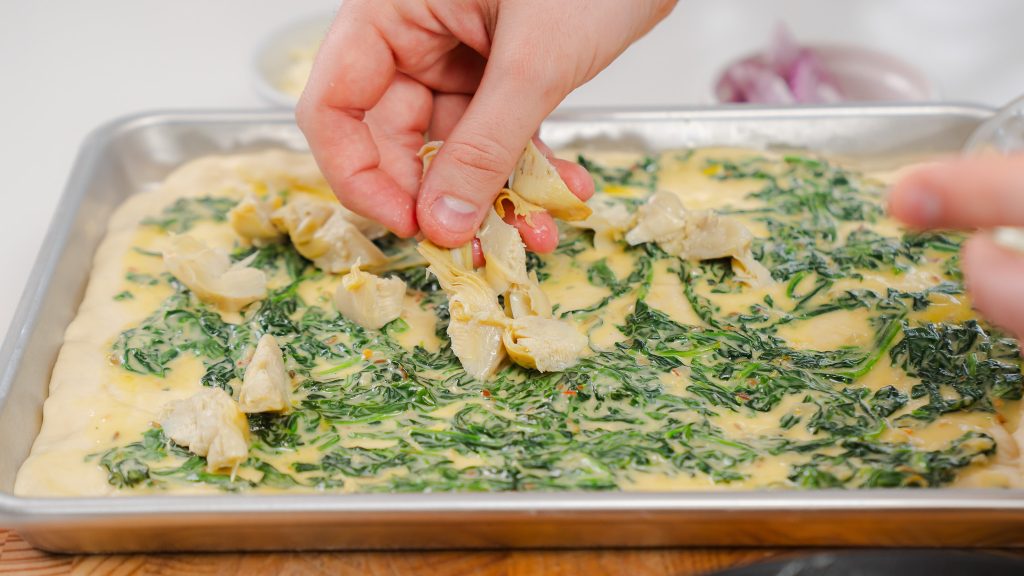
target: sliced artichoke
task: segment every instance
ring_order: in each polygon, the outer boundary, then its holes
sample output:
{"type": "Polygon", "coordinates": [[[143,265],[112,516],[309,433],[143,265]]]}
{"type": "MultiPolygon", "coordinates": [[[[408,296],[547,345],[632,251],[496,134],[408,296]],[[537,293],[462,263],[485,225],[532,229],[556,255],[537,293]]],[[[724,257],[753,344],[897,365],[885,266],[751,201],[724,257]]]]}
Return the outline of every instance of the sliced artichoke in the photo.
{"type": "MultiPolygon", "coordinates": [[[[569,191],[555,169],[531,141],[510,179],[510,189],[503,190],[485,219],[477,235],[486,262],[482,277],[473,271],[471,244],[446,251],[428,242],[421,242],[418,248],[449,298],[450,319],[448,328],[453,350],[467,372],[478,379],[485,379],[494,373],[508,349],[511,358],[521,365],[544,371],[559,370],[575,363],[588,342],[569,323],[551,319],[551,304],[539,285],[536,274],[527,272],[525,247],[518,231],[503,220],[508,208],[529,220],[531,214],[545,210],[562,219],[582,220],[591,214],[590,209],[569,191]],[[547,329],[559,343],[547,350],[544,333],[547,329]],[[505,311],[500,310],[498,294],[504,297],[505,311]]],[[[429,142],[420,151],[425,173],[442,142],[429,142]]]]}
{"type": "Polygon", "coordinates": [[[587,203],[592,210],[591,216],[584,220],[569,223],[572,227],[588,229],[598,232],[614,232],[622,234],[632,228],[636,215],[630,212],[623,203],[602,195],[595,195],[587,203]]]}
{"type": "Polygon", "coordinates": [[[239,236],[257,246],[264,246],[278,241],[284,238],[284,234],[273,223],[271,217],[273,212],[277,207],[260,199],[254,194],[250,192],[234,207],[228,213],[228,222],[239,236]]]}
{"type": "Polygon", "coordinates": [[[738,281],[742,282],[752,287],[758,287],[769,286],[774,282],[770,271],[755,258],[749,250],[747,250],[732,258],[732,269],[734,274],[738,281]]]}
{"type": "Polygon", "coordinates": [[[422,162],[422,175],[424,176],[437,153],[443,144],[443,141],[430,141],[423,145],[417,153],[422,162]]]}
{"type": "Polygon", "coordinates": [[[464,270],[472,270],[475,268],[474,263],[472,243],[467,243],[463,245],[455,248],[448,249],[450,258],[451,258],[454,266],[464,270]]]}
{"type": "MultiPolygon", "coordinates": [[[[570,191],[554,167],[531,140],[526,147],[509,179],[509,188],[502,191],[497,200],[495,207],[501,217],[505,216],[504,200],[510,201],[516,214],[524,216],[529,220],[531,213],[543,210],[550,212],[554,217],[569,221],[583,220],[590,215],[591,209],[570,191]]],[[[432,141],[427,143],[419,150],[418,155],[422,159],[424,176],[444,141],[432,141]]]]}
{"type": "Polygon", "coordinates": [[[677,255],[687,259],[702,260],[720,258],[737,254],[749,249],[753,239],[752,234],[740,223],[734,219],[720,216],[711,210],[691,211],[686,222],[684,240],[677,255]]]}
{"type": "Polygon", "coordinates": [[[505,355],[502,345],[502,334],[506,316],[497,304],[497,295],[485,280],[472,271],[455,265],[449,252],[427,241],[419,243],[419,251],[430,264],[429,269],[438,279],[439,283],[448,296],[450,317],[447,332],[451,340],[452,349],[468,374],[480,380],[485,380],[494,374],[505,355]]]}
{"type": "Polygon", "coordinates": [[[397,278],[385,278],[360,270],[358,264],[352,266],[350,272],[343,277],[334,295],[335,306],[343,316],[368,329],[377,330],[401,315],[406,288],[405,282],[397,278]]]}
{"type": "Polygon", "coordinates": [[[506,203],[511,206],[513,213],[524,218],[528,225],[533,225],[532,220],[532,214],[539,212],[545,212],[544,208],[526,200],[514,191],[508,188],[504,188],[499,194],[494,203],[494,209],[498,215],[503,219],[506,215],[506,203]]]}
{"type": "Polygon", "coordinates": [[[284,364],[283,354],[274,336],[266,334],[260,338],[253,356],[246,368],[239,396],[239,406],[244,413],[281,412],[289,409],[291,387],[290,378],[284,364]]]}
{"type": "Polygon", "coordinates": [[[348,213],[339,204],[298,197],[273,213],[273,222],[280,229],[288,233],[297,251],[310,260],[320,269],[333,273],[345,271],[358,262],[371,268],[385,265],[387,257],[346,217],[348,213]]]}
{"type": "Polygon", "coordinates": [[[494,210],[490,210],[477,234],[485,260],[485,276],[496,293],[503,293],[513,284],[525,284],[529,282],[526,267],[526,251],[519,232],[500,218],[494,210]]]}
{"type": "Polygon", "coordinates": [[[519,365],[543,372],[562,371],[576,364],[588,345],[588,339],[577,331],[574,325],[563,320],[530,316],[512,320],[504,334],[503,342],[510,358],[519,365]]]}
{"type": "Polygon", "coordinates": [[[753,236],[746,227],[736,219],[721,216],[712,211],[696,211],[691,213],[687,221],[686,232],[687,242],[680,256],[689,259],[702,260],[726,257],[731,257],[733,270],[738,280],[754,287],[771,284],[771,273],[754,258],[751,252],[753,236]]]}
{"type": "Polygon", "coordinates": [[[594,234],[594,247],[602,252],[612,249],[615,243],[623,238],[624,234],[632,228],[636,215],[630,212],[623,203],[615,201],[603,195],[595,195],[586,203],[592,208],[592,214],[585,220],[567,223],[573,227],[592,230],[594,234]]]}
{"type": "Polygon", "coordinates": [[[678,197],[668,192],[656,192],[648,199],[647,203],[639,208],[635,226],[625,234],[625,238],[628,244],[633,246],[643,243],[655,242],[668,253],[679,256],[685,250],[687,213],[678,197]]]}
{"type": "Polygon", "coordinates": [[[192,291],[200,300],[214,305],[227,312],[236,312],[253,302],[264,299],[267,293],[267,280],[265,274],[260,270],[244,266],[244,262],[232,264],[227,254],[209,247],[204,243],[188,235],[179,235],[171,238],[169,245],[163,252],[164,263],[170,273],[192,291]]]}
{"type": "Polygon", "coordinates": [[[523,199],[546,210],[557,218],[568,221],[577,221],[586,219],[591,213],[591,209],[570,191],[554,167],[531,140],[520,158],[509,180],[509,187],[523,199]]]}
{"type": "Polygon", "coordinates": [[[249,426],[245,415],[231,397],[221,388],[207,387],[189,398],[168,403],[164,408],[159,419],[163,431],[172,441],[198,455],[207,457],[207,471],[215,472],[228,469],[234,471],[248,456],[249,426]]]}
{"type": "Polygon", "coordinates": [[[552,306],[547,296],[540,286],[535,272],[531,271],[529,275],[529,281],[521,284],[513,284],[505,294],[505,303],[506,313],[513,318],[523,318],[529,316],[537,316],[547,318],[552,316],[552,306]]]}
{"type": "Polygon", "coordinates": [[[631,246],[646,242],[654,242],[668,253],[689,260],[704,260],[728,257],[732,258],[734,272],[738,280],[755,287],[771,284],[771,273],[754,258],[751,252],[753,236],[738,220],[721,216],[710,210],[687,212],[677,196],[669,192],[656,192],[638,211],[637,224],[626,235],[625,239],[631,246]]]}

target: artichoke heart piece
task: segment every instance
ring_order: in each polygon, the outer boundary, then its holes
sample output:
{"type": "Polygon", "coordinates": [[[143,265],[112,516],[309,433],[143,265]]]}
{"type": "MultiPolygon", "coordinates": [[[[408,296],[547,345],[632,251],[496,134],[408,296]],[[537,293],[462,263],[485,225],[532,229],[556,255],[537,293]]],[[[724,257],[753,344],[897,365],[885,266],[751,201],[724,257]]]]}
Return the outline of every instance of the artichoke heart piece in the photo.
{"type": "Polygon", "coordinates": [[[530,282],[526,267],[526,250],[518,231],[499,217],[495,211],[490,209],[477,235],[486,264],[484,270],[487,280],[496,293],[503,293],[513,284],[525,284],[530,282]]]}
{"type": "Polygon", "coordinates": [[[245,266],[243,261],[233,265],[227,254],[209,247],[204,243],[188,235],[172,236],[168,247],[163,251],[163,260],[169,272],[192,291],[200,300],[214,305],[227,312],[237,312],[252,302],[264,299],[267,293],[267,280],[263,271],[245,266]]]}
{"type": "Polygon", "coordinates": [[[249,427],[246,417],[232,398],[221,388],[205,388],[189,398],[168,403],[164,408],[159,418],[160,424],[168,438],[197,455],[207,457],[207,471],[235,470],[248,456],[249,427]]]}
{"type": "Polygon", "coordinates": [[[422,173],[421,178],[425,175],[437,153],[443,144],[443,141],[430,141],[423,145],[417,153],[422,162],[422,173]]]}
{"type": "Polygon", "coordinates": [[[239,396],[239,406],[243,412],[250,413],[287,411],[290,407],[291,382],[285,366],[282,352],[274,336],[265,333],[259,340],[254,355],[246,368],[239,396]]]}
{"type": "Polygon", "coordinates": [[[505,218],[507,210],[510,208],[514,215],[523,217],[527,224],[533,226],[532,215],[539,212],[545,212],[544,208],[526,200],[514,191],[508,188],[504,188],[497,197],[494,203],[494,209],[500,218],[505,218]]]}
{"type": "Polygon", "coordinates": [[[657,192],[639,209],[636,226],[626,234],[625,239],[631,245],[649,242],[654,242],[668,253],[687,260],[703,260],[732,257],[733,270],[738,280],[754,287],[766,286],[772,281],[770,272],[754,258],[751,252],[753,236],[746,227],[736,219],[721,216],[709,210],[687,212],[677,196],[669,192],[657,192]]]}
{"type": "Polygon", "coordinates": [[[386,264],[387,259],[383,252],[360,231],[358,227],[346,218],[346,211],[339,204],[308,199],[297,199],[287,203],[273,214],[274,225],[288,233],[297,251],[305,257],[313,261],[315,266],[327,272],[338,273],[348,269],[359,261],[370,268],[386,264]]]}
{"type": "Polygon", "coordinates": [[[748,250],[732,258],[732,266],[733,272],[737,280],[754,288],[763,287],[772,285],[774,281],[770,271],[755,258],[751,252],[748,250]]]}
{"type": "Polygon", "coordinates": [[[573,324],[563,320],[531,316],[512,320],[504,334],[503,341],[510,358],[519,365],[543,372],[561,371],[569,368],[576,364],[588,345],[588,339],[577,331],[573,324]]]}
{"type": "Polygon", "coordinates": [[[528,316],[538,316],[548,318],[552,316],[552,306],[546,294],[541,288],[535,272],[531,271],[529,275],[529,282],[511,285],[505,296],[506,313],[513,318],[522,318],[528,316]]]}
{"type": "Polygon", "coordinates": [[[602,251],[611,249],[617,240],[621,240],[624,234],[632,228],[636,215],[630,212],[623,203],[611,199],[604,195],[595,195],[586,203],[592,208],[592,214],[584,220],[568,223],[573,227],[592,230],[594,234],[594,247],[602,251]]]}
{"type": "Polygon", "coordinates": [[[496,292],[504,295],[506,310],[511,317],[516,318],[532,315],[551,317],[551,303],[540,287],[536,274],[527,272],[525,246],[518,231],[499,217],[495,209],[488,214],[478,234],[482,251],[486,261],[485,274],[487,281],[496,292]]]}
{"type": "Polygon", "coordinates": [[[350,272],[343,277],[334,295],[335,306],[343,316],[368,329],[378,330],[401,315],[406,288],[405,282],[397,278],[385,278],[360,270],[358,264],[352,266],[350,272]]]}
{"type": "Polygon", "coordinates": [[[731,257],[733,272],[738,280],[753,287],[765,286],[772,283],[771,273],[754,258],[751,251],[753,236],[745,226],[734,218],[723,217],[712,211],[695,211],[688,220],[686,234],[689,240],[682,257],[690,259],[702,260],[726,257],[731,257]]]}
{"type": "Polygon", "coordinates": [[[509,188],[528,202],[545,209],[557,218],[568,221],[577,221],[586,219],[591,213],[591,208],[572,193],[561,178],[556,169],[531,140],[528,144],[509,180],[509,188]]]}
{"type": "MultiPolygon", "coordinates": [[[[576,221],[585,219],[591,214],[591,210],[587,205],[571,192],[554,167],[531,139],[526,147],[509,179],[509,188],[502,191],[494,205],[500,216],[505,217],[505,202],[510,203],[516,214],[525,217],[529,223],[531,213],[546,210],[555,217],[568,221],[576,221]]],[[[431,141],[422,146],[418,153],[423,165],[422,176],[425,176],[444,141],[431,141]]]]}
{"type": "Polygon", "coordinates": [[[645,204],[638,209],[637,221],[634,227],[626,233],[625,238],[628,244],[633,246],[643,243],[655,242],[668,253],[679,256],[685,249],[686,236],[687,212],[678,197],[669,192],[655,192],[645,204]]]}
{"type": "Polygon", "coordinates": [[[461,246],[449,249],[448,254],[452,262],[453,266],[462,270],[472,270],[476,267],[474,265],[473,248],[472,243],[466,243],[461,246]]]}
{"type": "Polygon", "coordinates": [[[468,374],[479,380],[486,380],[494,374],[505,356],[505,351],[502,345],[503,325],[502,316],[497,316],[494,312],[501,313],[495,302],[488,303],[494,308],[481,311],[479,305],[481,301],[464,291],[451,295],[450,303],[451,316],[447,330],[453,351],[468,374]]]}
{"type": "Polygon", "coordinates": [[[486,281],[474,272],[457,266],[452,260],[450,252],[427,241],[419,243],[418,249],[430,265],[429,269],[438,279],[439,283],[448,296],[450,317],[447,332],[451,340],[452,350],[459,359],[466,372],[478,380],[485,380],[494,374],[505,355],[502,343],[502,335],[506,318],[497,301],[497,295],[486,281]]]}
{"type": "MultiPolygon", "coordinates": [[[[273,224],[271,215],[278,206],[274,206],[272,202],[267,202],[260,199],[250,191],[240,202],[228,212],[228,221],[236,233],[242,238],[257,246],[264,246],[278,241],[284,238],[284,234],[273,224]]],[[[279,197],[274,200],[279,202],[279,197]]]]}

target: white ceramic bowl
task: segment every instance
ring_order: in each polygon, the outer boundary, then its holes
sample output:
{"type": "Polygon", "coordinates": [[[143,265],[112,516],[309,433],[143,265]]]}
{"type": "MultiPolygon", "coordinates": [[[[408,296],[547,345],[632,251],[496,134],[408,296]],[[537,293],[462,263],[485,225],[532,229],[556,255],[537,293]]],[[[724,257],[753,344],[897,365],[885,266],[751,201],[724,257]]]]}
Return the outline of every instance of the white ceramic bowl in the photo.
{"type": "MultiPolygon", "coordinates": [[[[886,53],[853,45],[807,44],[818,56],[824,69],[831,75],[845,101],[855,102],[876,101],[931,101],[940,99],[934,86],[922,72],[905,61],[886,53]]],[[[726,64],[716,77],[711,88],[713,92],[727,69],[737,63],[755,61],[763,58],[761,53],[747,55],[726,64]]],[[[720,102],[716,95],[713,100],[720,102]]]]}
{"type": "Polygon", "coordinates": [[[304,84],[315,54],[333,19],[333,14],[319,14],[294,21],[280,28],[268,36],[257,48],[253,62],[255,88],[260,95],[274,105],[287,108],[294,107],[304,84]]]}

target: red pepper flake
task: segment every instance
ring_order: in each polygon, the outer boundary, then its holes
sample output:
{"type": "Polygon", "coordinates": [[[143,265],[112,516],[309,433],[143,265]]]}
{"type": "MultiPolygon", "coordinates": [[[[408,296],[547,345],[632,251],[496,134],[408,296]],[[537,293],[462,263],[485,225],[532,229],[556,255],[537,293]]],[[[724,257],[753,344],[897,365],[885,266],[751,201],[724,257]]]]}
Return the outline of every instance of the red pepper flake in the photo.
{"type": "Polygon", "coordinates": [[[563,391],[563,394],[567,396],[577,396],[578,392],[574,389],[571,389],[563,391]]]}
{"type": "Polygon", "coordinates": [[[484,398],[491,398],[492,395],[490,391],[486,389],[483,389],[481,393],[484,398]]]}
{"type": "Polygon", "coordinates": [[[741,399],[746,401],[750,399],[749,395],[745,393],[737,393],[736,396],[741,399]]]}
{"type": "Polygon", "coordinates": [[[332,335],[327,339],[325,341],[326,344],[332,344],[336,342],[337,341],[337,337],[336,335],[332,335]]]}

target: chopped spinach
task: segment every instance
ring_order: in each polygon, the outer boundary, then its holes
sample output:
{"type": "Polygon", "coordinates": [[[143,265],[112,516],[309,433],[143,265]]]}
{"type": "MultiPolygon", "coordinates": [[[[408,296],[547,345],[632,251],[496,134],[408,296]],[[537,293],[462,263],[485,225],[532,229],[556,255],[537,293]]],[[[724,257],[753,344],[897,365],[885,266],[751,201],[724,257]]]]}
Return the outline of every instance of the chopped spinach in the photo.
{"type": "Polygon", "coordinates": [[[217,222],[225,221],[229,210],[234,207],[237,201],[231,198],[211,196],[189,198],[180,198],[164,209],[159,216],[147,218],[142,221],[143,225],[154,226],[164,231],[180,234],[188,232],[197,222],[204,220],[211,220],[217,222]]]}
{"type": "MultiPolygon", "coordinates": [[[[437,347],[400,345],[411,326],[401,319],[379,331],[365,330],[323,304],[302,299],[300,284],[323,276],[288,244],[238,250],[233,256],[283,281],[266,299],[243,310],[241,324],[227,323],[171,278],[138,276],[132,283],[167,282],[174,291],[156,312],[121,334],[113,348],[123,370],[163,378],[185,354],[203,363],[202,383],[234,392],[246,357],[259,335],[271,333],[279,340],[296,383],[292,413],[249,415],[251,454],[235,476],[207,473],[204,460],[170,443],[158,428],[98,456],[111,484],[120,488],[202,482],[229,491],[300,486],[365,491],[613,490],[625,487],[649,474],[722,484],[749,480],[765,458],[786,457],[790,468],[774,485],[814,488],[934,487],[954,482],[958,471],[997,452],[995,438],[973,430],[942,446],[927,450],[890,439],[886,431],[926,426],[944,413],[994,410],[1023,396],[1018,345],[977,321],[928,323],[919,316],[933,303],[963,293],[956,253],[964,236],[945,232],[884,235],[870,226],[882,216],[880,185],[819,158],[793,154],[782,159],[704,160],[703,171],[714,180],[747,180],[757,185],[747,198],[754,207],[733,211],[768,231],[753,242],[754,255],[769,268],[780,288],[737,310],[727,302],[750,289],[736,280],[728,259],[691,263],[672,258],[653,245],[619,245],[633,267],[610,266],[611,258],[589,258],[585,253],[594,248],[593,232],[565,227],[553,255],[528,255],[528,266],[541,282],[556,281],[554,270],[571,269],[602,296],[584,308],[558,307],[558,316],[585,325],[614,329],[620,337],[561,373],[540,373],[509,364],[484,383],[466,375],[447,339],[448,301],[424,266],[413,264],[389,273],[404,280],[421,307],[436,313],[437,347]],[[874,336],[864,343],[829,349],[798,348],[782,336],[784,329],[842,310],[862,315],[874,336]],[[928,262],[939,262],[935,283],[921,289],[903,290],[865,283],[865,277],[904,274],[928,262]],[[682,285],[676,296],[687,314],[658,309],[651,294],[666,272],[682,285]],[[899,370],[919,382],[907,391],[895,383],[872,388],[878,370],[899,370]],[[622,319],[606,314],[612,301],[629,303],[622,319]]],[[[579,158],[600,189],[620,195],[632,208],[659,185],[663,161],[697,162],[691,150],[676,156],[643,157],[623,168],[609,168],[590,158],[579,158]]],[[[230,204],[211,198],[181,201],[147,224],[178,233],[203,220],[222,221],[230,204]]],[[[405,254],[409,241],[391,238],[377,242],[390,254],[405,254]]]]}

